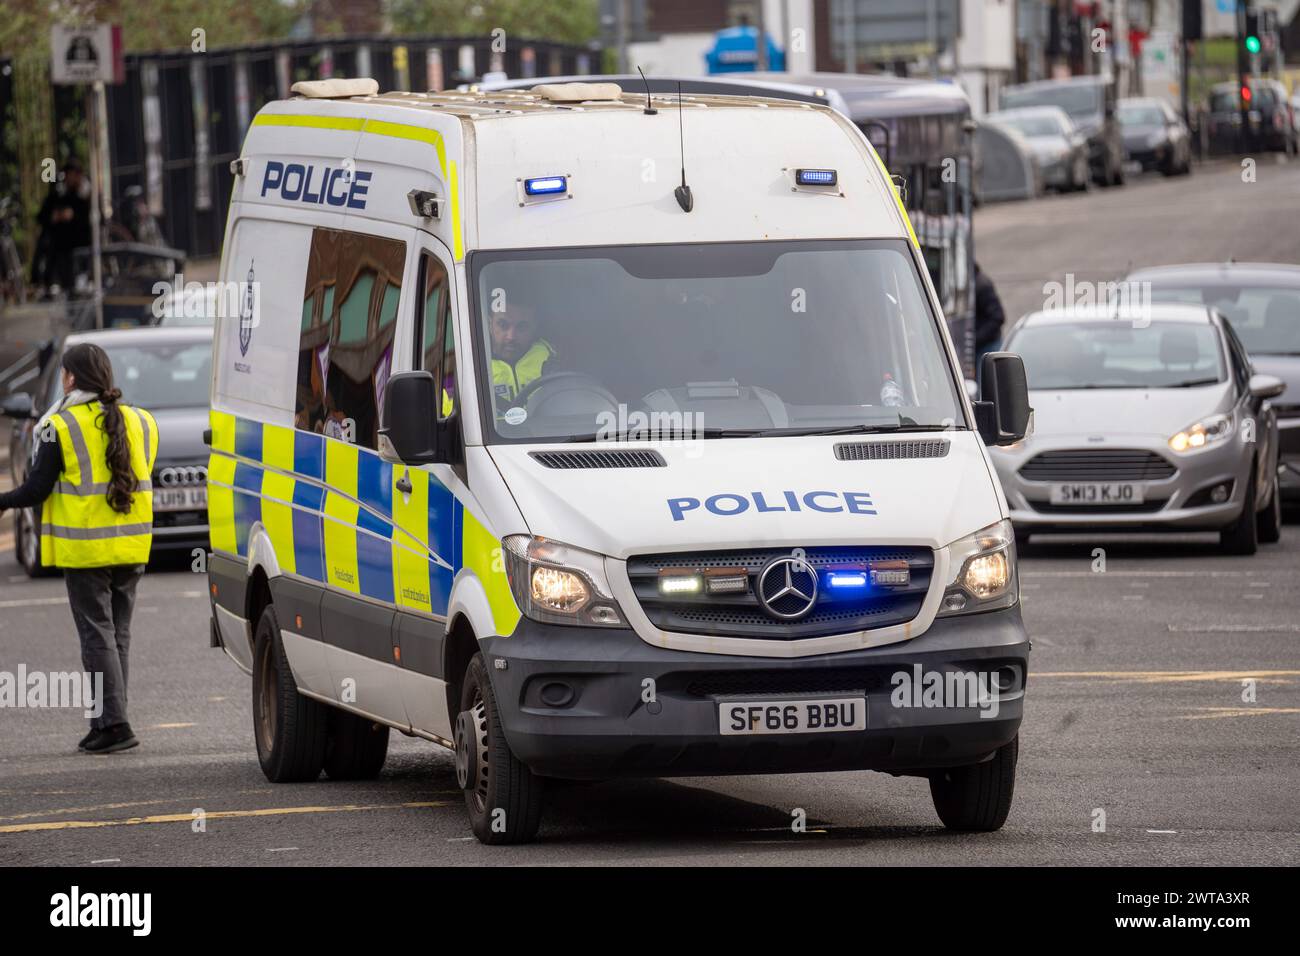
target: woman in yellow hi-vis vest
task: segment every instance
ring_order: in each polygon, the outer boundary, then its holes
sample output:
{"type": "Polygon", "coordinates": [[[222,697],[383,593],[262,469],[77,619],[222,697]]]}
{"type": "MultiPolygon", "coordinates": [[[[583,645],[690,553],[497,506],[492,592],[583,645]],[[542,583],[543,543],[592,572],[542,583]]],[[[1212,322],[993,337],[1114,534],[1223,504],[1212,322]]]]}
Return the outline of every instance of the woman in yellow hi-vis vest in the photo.
{"type": "Polygon", "coordinates": [[[95,344],[77,344],[67,349],[62,360],[64,399],[36,424],[37,458],[23,486],[0,496],[0,510],[41,505],[40,542],[42,563],[63,569],[72,612],[81,644],[83,666],[97,688],[90,731],[78,746],[88,753],[114,753],[139,745],[126,718],[129,640],[136,586],[145,569],[152,542],[152,495],[150,478],[157,452],[158,428],[149,412],[121,404],[108,355],[95,344]]]}

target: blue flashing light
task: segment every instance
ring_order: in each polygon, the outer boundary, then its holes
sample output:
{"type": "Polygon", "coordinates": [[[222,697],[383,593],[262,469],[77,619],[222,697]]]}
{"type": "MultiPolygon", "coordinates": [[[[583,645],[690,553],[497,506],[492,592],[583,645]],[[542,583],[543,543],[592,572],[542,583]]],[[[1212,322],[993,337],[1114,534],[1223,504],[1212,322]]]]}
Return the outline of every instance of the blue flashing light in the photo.
{"type": "Polygon", "coordinates": [[[865,587],[867,583],[867,576],[865,572],[832,571],[827,574],[827,585],[834,588],[846,588],[865,587]]]}
{"type": "Polygon", "coordinates": [[[545,177],[528,179],[524,180],[524,190],[526,195],[530,196],[553,195],[567,193],[567,178],[563,176],[545,177]]]}
{"type": "Polygon", "coordinates": [[[837,171],[833,169],[797,169],[796,174],[796,181],[798,185],[807,186],[837,186],[837,171]]]}

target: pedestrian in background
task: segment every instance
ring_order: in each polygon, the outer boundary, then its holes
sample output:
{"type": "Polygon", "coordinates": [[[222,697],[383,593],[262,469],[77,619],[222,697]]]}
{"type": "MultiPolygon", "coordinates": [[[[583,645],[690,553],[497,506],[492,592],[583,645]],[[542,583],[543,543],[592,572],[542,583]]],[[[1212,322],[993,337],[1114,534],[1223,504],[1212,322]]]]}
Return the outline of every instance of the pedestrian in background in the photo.
{"type": "Polygon", "coordinates": [[[108,354],[94,344],[79,344],[66,349],[62,362],[63,400],[37,423],[37,453],[26,480],[18,489],[0,495],[0,514],[7,509],[41,506],[40,545],[43,563],[62,569],[81,648],[84,672],[103,675],[102,701],[95,701],[99,713],[78,748],[89,753],[113,753],[138,746],[126,715],[130,626],[137,584],[145,569],[152,543],[152,494],[150,477],[157,452],[158,428],[150,412],[121,404],[108,354]]]}
{"type": "Polygon", "coordinates": [[[984,273],[976,261],[975,266],[975,368],[977,381],[982,380],[982,358],[987,353],[1001,350],[1002,332],[1005,319],[1003,307],[992,280],[984,273]]]}

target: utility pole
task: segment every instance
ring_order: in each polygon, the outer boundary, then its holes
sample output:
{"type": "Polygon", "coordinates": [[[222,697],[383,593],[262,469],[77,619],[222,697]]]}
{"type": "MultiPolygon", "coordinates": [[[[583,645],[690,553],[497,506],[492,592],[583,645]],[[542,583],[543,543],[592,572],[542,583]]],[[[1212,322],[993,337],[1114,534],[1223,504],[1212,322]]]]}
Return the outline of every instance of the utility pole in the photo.
{"type": "Polygon", "coordinates": [[[1246,39],[1246,25],[1249,5],[1244,1],[1237,3],[1235,14],[1236,22],[1236,47],[1239,83],[1238,97],[1239,103],[1238,149],[1244,151],[1248,137],[1249,109],[1249,89],[1247,79],[1250,67],[1245,45],[1246,39]]]}
{"type": "Polygon", "coordinates": [[[764,0],[757,0],[756,6],[757,10],[756,20],[757,24],[756,49],[756,71],[765,73],[769,68],[766,27],[765,6],[764,0]]]}
{"type": "Polygon", "coordinates": [[[615,40],[618,69],[619,74],[627,74],[631,72],[628,53],[628,31],[629,7],[631,0],[615,0],[615,40]]]}

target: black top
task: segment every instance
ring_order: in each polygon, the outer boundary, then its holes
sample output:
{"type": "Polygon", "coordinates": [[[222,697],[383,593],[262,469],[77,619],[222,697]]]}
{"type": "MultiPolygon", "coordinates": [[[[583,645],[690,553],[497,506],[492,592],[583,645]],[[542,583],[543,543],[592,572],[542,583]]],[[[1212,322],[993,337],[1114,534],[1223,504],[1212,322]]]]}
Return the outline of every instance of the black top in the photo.
{"type": "Polygon", "coordinates": [[[1005,319],[1003,307],[993,283],[982,270],[976,267],[975,280],[975,341],[977,349],[996,342],[1001,335],[1005,319]]]}
{"type": "Polygon", "coordinates": [[[62,457],[57,434],[53,434],[51,440],[39,440],[35,461],[23,484],[10,492],[0,493],[0,511],[15,508],[35,507],[43,503],[52,493],[62,471],[62,457]]]}

